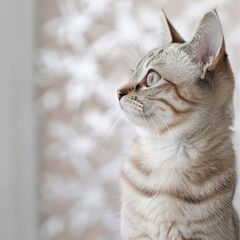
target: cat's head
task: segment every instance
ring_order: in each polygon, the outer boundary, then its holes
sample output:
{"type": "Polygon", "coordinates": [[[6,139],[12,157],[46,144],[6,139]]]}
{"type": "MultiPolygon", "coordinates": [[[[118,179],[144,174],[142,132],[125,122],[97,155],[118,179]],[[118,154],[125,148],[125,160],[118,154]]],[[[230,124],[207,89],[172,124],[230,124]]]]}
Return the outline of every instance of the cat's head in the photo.
{"type": "Polygon", "coordinates": [[[233,79],[231,69],[229,65],[225,51],[225,47],[223,33],[219,18],[215,10],[206,13],[202,19],[191,41],[185,42],[168,20],[163,12],[161,14],[162,22],[165,29],[164,44],[152,50],[141,59],[135,69],[128,83],[127,83],[118,90],[118,96],[120,105],[127,118],[136,125],[145,128],[151,129],[162,134],[166,133],[169,129],[181,126],[194,126],[204,119],[220,111],[226,110],[231,103],[233,88],[233,79]]]}

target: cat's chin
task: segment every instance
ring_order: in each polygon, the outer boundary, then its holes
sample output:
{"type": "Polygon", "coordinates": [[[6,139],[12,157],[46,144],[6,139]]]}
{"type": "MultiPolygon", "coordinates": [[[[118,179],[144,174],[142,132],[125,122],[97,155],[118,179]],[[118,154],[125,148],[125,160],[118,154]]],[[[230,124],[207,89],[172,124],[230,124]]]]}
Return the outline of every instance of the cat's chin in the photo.
{"type": "Polygon", "coordinates": [[[127,120],[138,128],[145,129],[148,131],[151,130],[156,131],[156,130],[158,123],[159,122],[156,122],[150,114],[138,113],[129,113],[125,111],[124,112],[125,117],[126,115],[127,120]]]}
{"type": "Polygon", "coordinates": [[[144,121],[146,121],[145,117],[141,114],[128,113],[124,111],[124,115],[125,115],[127,120],[131,123],[137,127],[143,127],[145,126],[146,128],[146,122],[144,121]]]}

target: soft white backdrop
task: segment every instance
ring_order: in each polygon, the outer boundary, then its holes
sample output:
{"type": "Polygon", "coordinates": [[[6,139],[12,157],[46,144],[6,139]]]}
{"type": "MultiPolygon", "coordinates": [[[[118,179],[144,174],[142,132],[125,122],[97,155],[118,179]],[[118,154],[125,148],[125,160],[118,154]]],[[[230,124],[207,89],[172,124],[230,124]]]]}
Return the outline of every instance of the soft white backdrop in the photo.
{"type": "Polygon", "coordinates": [[[234,128],[236,133],[234,140],[236,147],[237,155],[239,156],[239,80],[240,75],[239,46],[240,39],[239,4],[237,0],[192,1],[188,0],[177,1],[151,0],[147,1],[109,0],[60,0],[51,2],[43,0],[42,9],[41,48],[37,63],[39,71],[37,79],[38,90],[37,111],[39,121],[40,165],[41,171],[40,188],[41,209],[40,238],[46,240],[73,240],[77,239],[86,240],[106,240],[119,239],[119,212],[120,200],[118,180],[123,158],[135,133],[131,126],[123,123],[117,111],[116,90],[123,83],[127,81],[131,70],[139,56],[159,43],[161,34],[160,21],[158,14],[160,10],[164,9],[173,24],[186,40],[190,40],[196,25],[206,11],[217,6],[225,34],[226,46],[236,79],[236,88],[235,101],[236,119],[234,128]]]}

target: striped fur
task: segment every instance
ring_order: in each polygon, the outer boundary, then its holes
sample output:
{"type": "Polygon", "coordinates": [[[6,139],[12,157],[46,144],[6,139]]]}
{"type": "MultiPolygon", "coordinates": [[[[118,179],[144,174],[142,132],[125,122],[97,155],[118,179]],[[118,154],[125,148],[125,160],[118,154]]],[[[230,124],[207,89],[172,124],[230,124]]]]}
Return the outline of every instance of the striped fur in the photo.
{"type": "Polygon", "coordinates": [[[166,39],[171,39],[171,42],[153,50],[140,60],[130,81],[118,90],[120,105],[127,118],[136,125],[139,131],[139,136],[134,141],[127,158],[124,163],[121,175],[122,197],[122,240],[239,240],[238,218],[232,204],[236,183],[236,175],[235,156],[231,140],[232,134],[230,127],[232,123],[232,99],[234,84],[231,68],[225,53],[224,43],[221,26],[216,11],[210,11],[204,16],[192,41],[185,43],[162,12],[161,14],[169,35],[166,39]],[[154,72],[160,80],[149,87],[149,72],[154,72]],[[216,30],[213,35],[207,36],[209,31],[203,30],[212,27],[216,30]]]}

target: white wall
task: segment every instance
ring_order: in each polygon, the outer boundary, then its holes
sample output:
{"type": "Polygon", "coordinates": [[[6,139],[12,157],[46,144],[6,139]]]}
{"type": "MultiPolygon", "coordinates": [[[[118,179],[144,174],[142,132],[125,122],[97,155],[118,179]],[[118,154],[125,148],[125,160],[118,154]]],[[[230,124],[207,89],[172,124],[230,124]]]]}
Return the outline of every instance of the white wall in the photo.
{"type": "Polygon", "coordinates": [[[36,240],[36,225],[37,221],[36,208],[36,158],[35,151],[34,112],[34,88],[33,67],[32,63],[34,44],[34,27],[35,23],[34,12],[34,1],[30,0],[2,0],[0,3],[0,14],[1,18],[0,23],[0,240],[36,240]]]}

